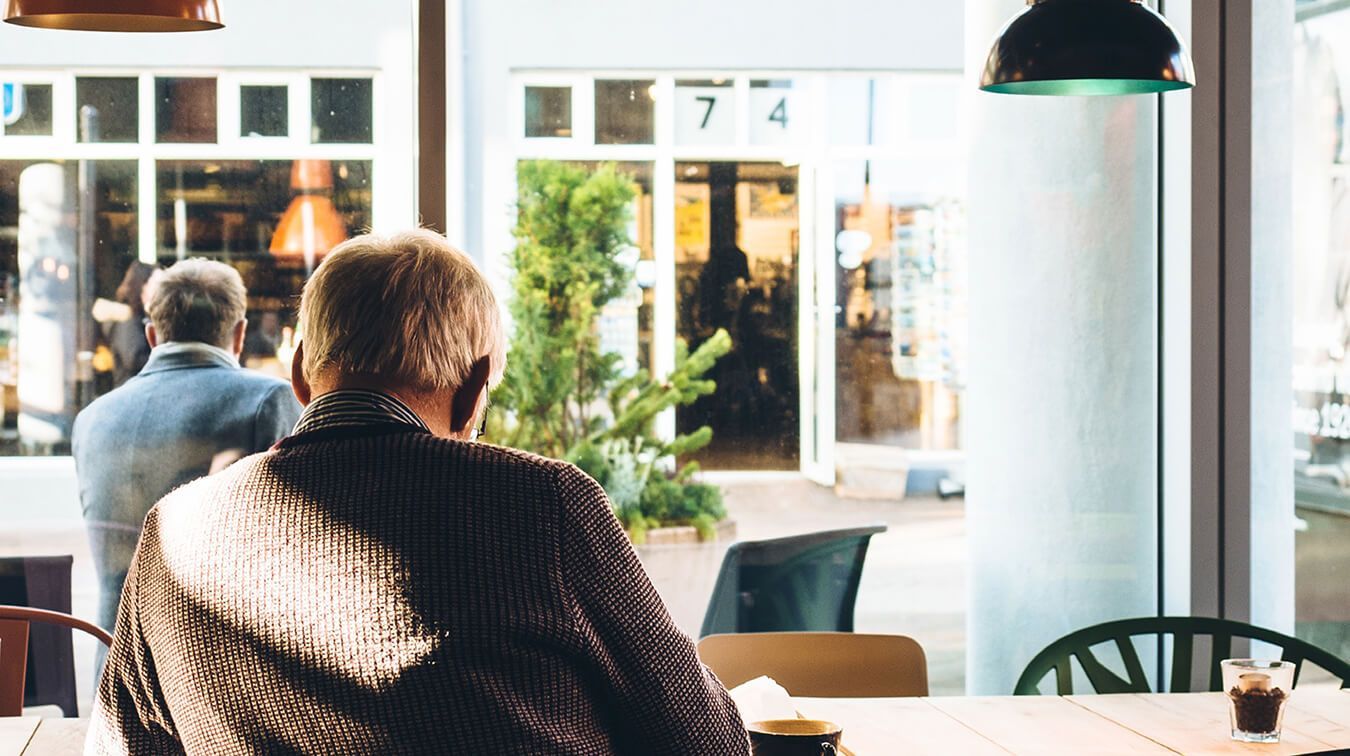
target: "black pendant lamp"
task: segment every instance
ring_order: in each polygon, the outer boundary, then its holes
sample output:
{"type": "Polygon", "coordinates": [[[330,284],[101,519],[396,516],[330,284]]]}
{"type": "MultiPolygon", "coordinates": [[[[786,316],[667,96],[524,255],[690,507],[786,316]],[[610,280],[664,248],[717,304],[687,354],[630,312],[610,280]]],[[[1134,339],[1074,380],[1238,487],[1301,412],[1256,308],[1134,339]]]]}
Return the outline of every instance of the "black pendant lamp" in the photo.
{"type": "Polygon", "coordinates": [[[1165,19],[1139,0],[1028,0],[1028,7],[1008,22],[993,42],[980,83],[981,90],[1007,94],[1052,95],[1117,95],[1162,92],[1194,87],[1195,80],[1192,61],[1185,45],[1165,19]]]}

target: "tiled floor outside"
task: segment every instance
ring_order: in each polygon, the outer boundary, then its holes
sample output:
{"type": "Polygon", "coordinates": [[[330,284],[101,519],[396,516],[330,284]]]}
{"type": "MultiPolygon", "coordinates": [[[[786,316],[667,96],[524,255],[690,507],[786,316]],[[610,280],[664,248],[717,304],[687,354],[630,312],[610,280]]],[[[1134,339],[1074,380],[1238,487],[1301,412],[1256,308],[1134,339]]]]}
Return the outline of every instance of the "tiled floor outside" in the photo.
{"type": "MultiPolygon", "coordinates": [[[[935,694],[960,694],[964,685],[964,662],[966,559],[963,502],[959,499],[944,502],[932,497],[908,498],[902,501],[857,501],[837,498],[832,491],[789,474],[709,473],[709,477],[723,487],[732,517],[737,521],[739,539],[758,539],[884,521],[890,529],[872,540],[859,594],[856,615],[857,631],[907,634],[917,639],[928,653],[931,691],[935,694]]],[[[677,622],[690,634],[697,634],[726,543],[643,549],[643,561],[677,622]]],[[[74,554],[72,612],[87,619],[95,617],[97,600],[87,541],[81,523],[73,515],[60,521],[46,520],[0,528],[0,556],[74,554]]],[[[76,633],[76,665],[82,712],[87,712],[92,695],[94,640],[76,633]]]]}

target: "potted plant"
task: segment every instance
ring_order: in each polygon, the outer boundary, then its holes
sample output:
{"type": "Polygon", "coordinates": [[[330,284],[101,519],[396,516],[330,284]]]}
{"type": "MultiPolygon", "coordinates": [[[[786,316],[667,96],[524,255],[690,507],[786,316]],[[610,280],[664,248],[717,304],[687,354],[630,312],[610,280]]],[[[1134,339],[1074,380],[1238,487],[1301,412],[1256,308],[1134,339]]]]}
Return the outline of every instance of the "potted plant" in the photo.
{"type": "Polygon", "coordinates": [[[603,485],[619,518],[635,543],[643,543],[654,528],[689,527],[701,538],[714,538],[726,516],[719,489],[696,480],[697,465],[693,461],[674,471],[668,461],[695,452],[711,441],[712,430],[706,426],[666,441],[654,431],[655,417],[675,406],[689,404],[717,389],[715,383],[702,377],[731,347],[730,337],[721,330],[692,353],[679,341],[674,371],[658,378],[641,369],[625,376],[619,356],[601,349],[598,325],[601,309],[632,286],[631,269],[623,254],[633,246],[628,231],[635,191],[632,180],[610,164],[593,169],[557,161],[538,160],[521,163],[518,170],[518,203],[510,265],[513,275],[509,310],[513,326],[508,358],[509,378],[494,392],[493,403],[507,411],[494,414],[492,434],[506,445],[574,462],[603,485]]]}

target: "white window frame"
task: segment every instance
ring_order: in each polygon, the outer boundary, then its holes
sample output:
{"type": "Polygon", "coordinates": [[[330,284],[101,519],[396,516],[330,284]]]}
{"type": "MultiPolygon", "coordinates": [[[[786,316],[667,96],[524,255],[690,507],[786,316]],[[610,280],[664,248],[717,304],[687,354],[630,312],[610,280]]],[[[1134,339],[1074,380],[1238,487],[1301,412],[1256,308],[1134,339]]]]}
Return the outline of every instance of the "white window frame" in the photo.
{"type": "MultiPolygon", "coordinates": [[[[822,485],[833,485],[835,477],[835,368],[834,201],[833,168],[838,161],[930,159],[945,156],[964,166],[960,139],[946,145],[903,137],[877,145],[831,145],[828,132],[828,81],[833,75],[909,82],[962,76],[960,71],[854,71],[844,72],[704,69],[658,70],[597,69],[581,71],[518,70],[512,73],[509,130],[512,162],[527,159],[584,161],[646,162],[652,164],[653,254],[657,270],[653,324],[653,374],[662,375],[673,369],[677,324],[675,290],[674,210],[675,163],[690,161],[780,162],[798,167],[799,226],[798,275],[798,356],[801,473],[822,485]],[[655,81],[654,138],[651,145],[599,145],[594,142],[594,81],[605,79],[649,79],[655,81]],[[727,144],[675,144],[673,104],[676,80],[729,80],[735,93],[735,140],[727,144]],[[750,142],[750,80],[793,80],[797,107],[809,120],[796,143],[760,146],[750,142]],[[525,93],[526,86],[568,86],[572,88],[572,136],[568,138],[525,137],[525,93]]],[[[510,224],[499,224],[491,217],[484,227],[502,229],[488,240],[488,249],[511,249],[510,224]]],[[[513,204],[516,185],[513,172],[503,195],[485,198],[484,206],[493,212],[513,204]]],[[[668,438],[675,434],[675,414],[669,411],[658,418],[657,432],[668,438]]]]}
{"type": "MultiPolygon", "coordinates": [[[[0,160],[120,160],[137,162],[137,190],[138,256],[144,261],[155,265],[161,252],[157,235],[157,166],[160,161],[221,161],[317,159],[370,162],[372,187],[371,226],[376,229],[392,224],[411,225],[416,221],[416,190],[411,181],[405,186],[382,179],[386,173],[416,175],[416,155],[397,139],[403,119],[412,122],[411,114],[401,117],[390,112],[385,101],[384,73],[379,69],[303,68],[281,70],[166,67],[129,69],[111,68],[14,69],[3,72],[0,81],[53,85],[52,136],[5,136],[0,123],[0,160]],[[209,77],[217,80],[217,141],[212,143],[158,143],[155,138],[155,79],[163,77],[209,77]],[[80,143],[76,131],[76,78],[132,78],[138,80],[138,139],[133,142],[80,143]],[[358,78],[372,80],[372,142],[366,143],[311,144],[311,79],[358,78]],[[244,84],[288,84],[289,133],[287,137],[240,137],[240,86],[244,84]],[[396,170],[400,161],[406,164],[406,170],[396,170]]],[[[0,469],[11,458],[0,456],[0,469]]],[[[30,465],[33,459],[24,457],[22,463],[15,464],[30,465]]]]}

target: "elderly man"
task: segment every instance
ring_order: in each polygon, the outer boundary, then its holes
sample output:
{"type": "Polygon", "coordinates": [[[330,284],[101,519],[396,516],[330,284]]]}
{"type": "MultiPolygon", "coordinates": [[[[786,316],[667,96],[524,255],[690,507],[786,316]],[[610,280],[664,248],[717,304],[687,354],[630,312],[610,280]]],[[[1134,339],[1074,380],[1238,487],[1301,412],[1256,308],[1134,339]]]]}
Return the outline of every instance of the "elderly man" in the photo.
{"type": "Polygon", "coordinates": [[[240,368],[238,359],[245,334],[246,289],[238,273],[226,264],[193,258],[155,275],[148,300],[145,334],[152,351],[140,374],[93,402],[77,416],[72,437],[82,506],[100,586],[100,624],[112,629],[124,580],[145,516],[152,505],[174,488],[207,474],[224,461],[264,450],[291,431],[301,411],[287,382],[240,368]]]}
{"type": "Polygon", "coordinates": [[[747,732],[724,688],[698,661],[692,642],[674,626],[597,484],[572,465],[474,441],[488,390],[504,368],[502,325],[492,290],[468,258],[428,231],[351,239],[332,251],[305,288],[299,317],[304,338],[293,360],[293,389],[306,408],[293,437],[168,496],[150,512],[125,590],[109,665],[98,694],[87,748],[92,753],[386,753],[748,754],[747,732]]]}

